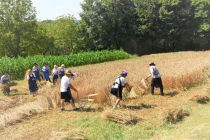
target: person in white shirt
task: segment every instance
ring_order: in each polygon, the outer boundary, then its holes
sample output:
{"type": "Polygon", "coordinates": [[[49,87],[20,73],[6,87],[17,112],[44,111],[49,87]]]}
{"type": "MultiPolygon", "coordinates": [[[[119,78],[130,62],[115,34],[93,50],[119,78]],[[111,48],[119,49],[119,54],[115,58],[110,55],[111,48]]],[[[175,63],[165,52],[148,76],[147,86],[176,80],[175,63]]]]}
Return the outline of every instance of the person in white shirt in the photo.
{"type": "Polygon", "coordinates": [[[118,77],[113,84],[111,89],[111,93],[115,96],[116,96],[116,102],[114,106],[113,107],[114,110],[117,106],[119,109],[120,105],[120,101],[122,100],[122,92],[124,87],[129,88],[129,84],[127,82],[126,78],[128,74],[128,71],[125,70],[121,72],[120,76],[118,76],[118,77]]]}
{"type": "Polygon", "coordinates": [[[6,71],[5,73],[3,76],[2,75],[0,80],[3,85],[2,92],[5,94],[3,95],[7,95],[8,96],[10,92],[10,87],[9,83],[10,81],[10,77],[8,73],[6,71]]]}
{"type": "Polygon", "coordinates": [[[74,74],[70,71],[72,70],[66,70],[65,73],[66,74],[62,77],[61,82],[60,88],[61,98],[61,111],[62,111],[66,110],[64,108],[64,103],[66,102],[70,102],[73,108],[73,111],[77,110],[74,103],[74,100],[71,93],[71,89],[75,91],[77,94],[78,96],[78,91],[72,84],[70,79],[73,75],[74,74]]]}
{"type": "Polygon", "coordinates": [[[6,84],[10,81],[10,77],[8,73],[6,71],[5,74],[1,76],[1,80],[2,84],[6,84]]]}
{"type": "Polygon", "coordinates": [[[52,71],[53,79],[53,83],[55,86],[56,81],[57,83],[58,75],[58,66],[56,65],[54,65],[54,67],[52,71]]]}
{"type": "Polygon", "coordinates": [[[163,86],[161,76],[157,68],[154,63],[155,62],[153,62],[149,64],[149,69],[150,73],[149,74],[145,79],[146,80],[150,77],[152,77],[151,84],[151,94],[154,95],[154,89],[155,87],[159,87],[160,89],[160,93],[163,97],[164,95],[163,90],[163,86]]]}

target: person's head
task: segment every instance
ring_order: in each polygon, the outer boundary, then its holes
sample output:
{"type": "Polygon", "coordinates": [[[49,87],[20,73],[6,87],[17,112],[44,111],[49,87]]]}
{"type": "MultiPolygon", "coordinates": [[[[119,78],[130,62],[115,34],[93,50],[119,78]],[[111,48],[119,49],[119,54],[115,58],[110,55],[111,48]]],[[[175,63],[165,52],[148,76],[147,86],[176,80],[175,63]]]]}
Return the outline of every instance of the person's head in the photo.
{"type": "Polygon", "coordinates": [[[54,65],[54,68],[57,69],[59,67],[56,65],[54,65]]]}
{"type": "Polygon", "coordinates": [[[123,77],[126,77],[128,75],[128,71],[127,70],[123,70],[120,75],[123,77]]]}
{"type": "Polygon", "coordinates": [[[65,66],[66,65],[62,64],[61,67],[64,68],[65,66]]]}
{"type": "Polygon", "coordinates": [[[26,72],[26,75],[28,75],[32,74],[32,70],[30,69],[29,68],[26,72]]]}
{"type": "Polygon", "coordinates": [[[155,64],[156,63],[152,62],[148,65],[151,66],[155,66],[155,64]]]}
{"type": "Polygon", "coordinates": [[[68,69],[65,71],[65,75],[68,77],[71,77],[73,74],[70,69],[68,69]]]}

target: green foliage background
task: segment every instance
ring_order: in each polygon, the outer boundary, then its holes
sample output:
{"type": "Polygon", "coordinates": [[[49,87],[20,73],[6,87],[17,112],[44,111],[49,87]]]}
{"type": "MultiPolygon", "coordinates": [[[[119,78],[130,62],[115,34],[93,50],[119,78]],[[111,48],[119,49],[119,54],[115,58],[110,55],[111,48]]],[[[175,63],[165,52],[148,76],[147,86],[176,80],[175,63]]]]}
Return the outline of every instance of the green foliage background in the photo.
{"type": "Polygon", "coordinates": [[[122,49],[130,53],[139,54],[146,54],[164,52],[190,50],[208,50],[210,45],[210,0],[84,0],[82,4],[81,20],[76,20],[72,15],[59,17],[55,20],[37,21],[36,16],[36,10],[33,6],[31,0],[1,0],[0,5],[0,57],[5,56],[14,57],[36,55],[60,55],[72,53],[76,53],[82,51],[122,49]]]}
{"type": "Polygon", "coordinates": [[[87,52],[74,54],[67,55],[53,56],[46,56],[40,55],[25,57],[19,57],[15,58],[3,57],[0,60],[0,75],[4,73],[4,72],[8,72],[11,75],[12,79],[23,79],[25,74],[26,70],[33,67],[34,63],[37,63],[41,68],[46,62],[52,69],[55,64],[58,65],[65,64],[66,67],[77,66],[81,65],[98,63],[108,61],[130,58],[132,56],[127,53],[121,50],[108,51],[104,50],[106,51],[87,52]]]}

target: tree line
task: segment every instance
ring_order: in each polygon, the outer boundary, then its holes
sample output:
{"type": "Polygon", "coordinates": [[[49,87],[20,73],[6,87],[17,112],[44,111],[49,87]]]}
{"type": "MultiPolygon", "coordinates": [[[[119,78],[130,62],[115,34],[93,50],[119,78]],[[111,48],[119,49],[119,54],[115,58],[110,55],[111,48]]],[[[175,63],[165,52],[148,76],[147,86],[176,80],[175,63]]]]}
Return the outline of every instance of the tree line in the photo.
{"type": "Polygon", "coordinates": [[[46,55],[58,55],[84,51],[103,50],[122,49],[134,54],[144,54],[164,52],[190,50],[206,50],[210,49],[210,0],[84,0],[82,4],[81,20],[78,20],[71,15],[58,17],[56,20],[37,21],[36,16],[36,10],[33,6],[31,0],[0,0],[0,56],[11,56],[9,57],[25,56],[41,54],[46,55]]]}

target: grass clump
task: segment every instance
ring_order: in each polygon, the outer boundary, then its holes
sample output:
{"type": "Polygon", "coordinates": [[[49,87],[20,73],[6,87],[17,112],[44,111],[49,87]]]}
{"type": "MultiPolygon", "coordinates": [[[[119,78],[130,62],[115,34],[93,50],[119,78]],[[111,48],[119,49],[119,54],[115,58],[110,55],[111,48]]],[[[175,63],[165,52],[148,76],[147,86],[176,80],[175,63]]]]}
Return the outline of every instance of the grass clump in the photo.
{"type": "Polygon", "coordinates": [[[183,120],[185,117],[190,115],[190,112],[187,110],[180,108],[171,108],[173,109],[169,109],[167,113],[165,114],[165,118],[164,118],[167,123],[173,123],[174,124],[178,122],[183,120]]]}
{"type": "Polygon", "coordinates": [[[191,100],[201,104],[206,104],[210,101],[210,97],[209,99],[208,95],[196,95],[192,97],[191,100]]]}

